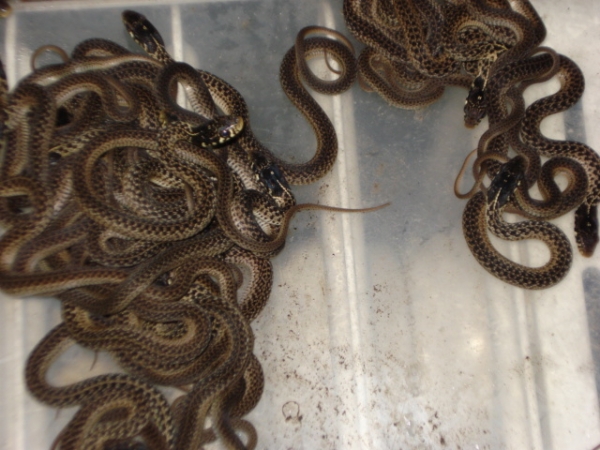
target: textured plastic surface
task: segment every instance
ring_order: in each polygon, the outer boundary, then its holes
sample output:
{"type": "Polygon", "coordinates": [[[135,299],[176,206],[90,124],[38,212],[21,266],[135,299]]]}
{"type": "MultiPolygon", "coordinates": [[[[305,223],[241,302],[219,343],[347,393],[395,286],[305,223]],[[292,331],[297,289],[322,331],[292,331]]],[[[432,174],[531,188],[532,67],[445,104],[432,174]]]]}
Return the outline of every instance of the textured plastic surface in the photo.
{"type": "MultiPolygon", "coordinates": [[[[275,283],[269,304],[253,325],[256,336],[255,351],[265,370],[266,385],[262,400],[249,417],[259,431],[259,449],[563,449],[590,450],[600,442],[598,391],[600,268],[597,255],[587,260],[576,253],[568,278],[552,289],[531,293],[506,285],[489,275],[473,259],[462,237],[461,218],[465,202],[454,198],[451,185],[463,159],[486,128],[466,130],[461,122],[465,90],[448,89],[440,103],[416,112],[396,109],[358,87],[338,97],[318,97],[339,132],[340,154],[332,172],[316,185],[295,188],[298,200],[357,208],[392,201],[388,209],[364,215],[302,212],[294,219],[284,251],[274,259],[275,283]]],[[[118,1],[17,3],[12,16],[0,23],[0,50],[11,84],[28,73],[31,50],[50,42],[68,50],[87,37],[104,37],[136,49],[121,25],[120,12],[125,7],[141,11],[159,28],[174,57],[216,74],[237,87],[249,103],[252,125],[261,140],[280,157],[299,162],[309,159],[316,145],[311,129],[279,88],[278,74],[281,58],[303,26],[317,23],[348,33],[341,16],[342,0],[270,0],[202,2],[118,1]]],[[[24,363],[33,346],[61,319],[58,302],[51,299],[0,299],[0,449],[45,449],[75,411],[71,409],[58,412],[31,399],[22,380],[24,363]]],[[[577,61],[586,76],[587,88],[583,100],[569,112],[543,121],[543,131],[550,137],[579,139],[599,150],[600,56],[598,52],[600,5],[593,0],[532,0],[548,28],[546,44],[577,61]]],[[[101,354],[91,370],[94,355],[88,350],[73,347],[51,370],[50,381],[65,383],[112,369],[110,358],[101,354]]],[[[540,242],[500,246],[509,257],[527,264],[541,264],[548,253],[540,242]]],[[[527,90],[528,101],[558,89],[557,80],[527,90]]],[[[573,242],[571,214],[557,221],[573,242]]]]}

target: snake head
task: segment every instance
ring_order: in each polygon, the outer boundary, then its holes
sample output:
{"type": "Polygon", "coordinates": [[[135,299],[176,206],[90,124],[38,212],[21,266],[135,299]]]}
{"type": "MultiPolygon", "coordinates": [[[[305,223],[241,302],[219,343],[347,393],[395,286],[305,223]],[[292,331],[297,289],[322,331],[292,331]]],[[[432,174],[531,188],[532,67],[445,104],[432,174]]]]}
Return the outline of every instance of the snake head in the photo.
{"type": "Polygon", "coordinates": [[[511,198],[514,192],[525,178],[525,173],[527,166],[525,158],[521,156],[517,156],[501,166],[501,168],[493,179],[488,190],[488,204],[496,205],[499,208],[503,207],[511,198]]]}
{"type": "Polygon", "coordinates": [[[214,148],[222,146],[228,143],[240,134],[244,126],[244,122],[242,118],[238,116],[220,116],[203,125],[193,128],[191,132],[193,136],[192,143],[205,148],[214,148]]]}
{"type": "Polygon", "coordinates": [[[485,80],[481,77],[476,77],[469,91],[464,108],[464,124],[469,128],[473,128],[478,125],[485,116],[487,111],[487,96],[485,90],[485,80]]]}
{"type": "Polygon", "coordinates": [[[278,166],[272,164],[262,169],[259,173],[260,178],[263,180],[269,191],[271,197],[283,197],[285,193],[290,193],[290,187],[281,171],[278,166]]]}
{"type": "Polygon", "coordinates": [[[576,243],[581,254],[586,257],[591,257],[599,241],[599,228],[597,212],[597,205],[589,206],[584,203],[575,211],[575,224],[574,229],[575,233],[576,243]]]}
{"type": "Polygon", "coordinates": [[[162,37],[158,31],[145,16],[137,12],[130,10],[125,10],[122,14],[122,19],[127,31],[137,44],[141,46],[148,54],[152,55],[158,52],[159,48],[164,48],[165,45],[162,37]]]}
{"type": "Polygon", "coordinates": [[[264,184],[269,192],[269,195],[273,198],[282,198],[287,194],[291,194],[291,189],[285,177],[278,166],[267,159],[264,155],[257,153],[251,153],[252,165],[252,169],[256,174],[256,178],[264,184]]]}

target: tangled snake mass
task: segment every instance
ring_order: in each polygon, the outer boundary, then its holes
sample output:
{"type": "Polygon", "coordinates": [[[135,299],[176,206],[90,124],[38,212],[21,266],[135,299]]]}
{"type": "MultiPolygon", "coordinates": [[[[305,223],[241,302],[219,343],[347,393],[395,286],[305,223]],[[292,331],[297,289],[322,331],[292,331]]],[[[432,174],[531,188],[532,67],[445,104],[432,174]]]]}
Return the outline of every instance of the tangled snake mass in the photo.
{"type": "Polygon", "coordinates": [[[74,416],[49,446],[54,449],[196,449],[217,441],[225,449],[254,449],[260,438],[251,422],[244,418],[260,401],[265,382],[259,358],[254,355],[251,322],[259,316],[269,298],[273,277],[271,258],[282,251],[293,214],[308,209],[350,213],[385,212],[385,204],[355,210],[296,201],[291,186],[314,183],[330,172],[337,161],[338,141],[333,124],[305,86],[327,96],[341,94],[356,84],[398,109],[423,109],[440,99],[448,85],[465,88],[464,125],[475,129],[486,116],[488,125],[474,150],[465,148],[465,161],[455,180],[454,195],[466,201],[462,224],[466,244],[481,267],[502,281],[523,289],[546,289],[558,283],[567,275],[574,257],[591,257],[598,241],[597,205],[600,200],[600,157],[592,148],[580,142],[550,139],[540,132],[541,120],[572,107],[584,93],[584,76],[574,61],[543,45],[547,29],[529,0],[340,0],[347,29],[364,46],[357,57],[352,42],[339,30],[306,24],[282,59],[279,77],[283,91],[312,127],[317,143],[313,158],[300,164],[283,161],[253,135],[247,103],[237,89],[216,75],[173,58],[150,18],[129,9],[122,13],[123,26],[140,50],[133,52],[116,42],[98,38],[83,40],[69,52],[50,44],[32,54],[32,72],[9,90],[3,69],[0,90],[0,225],[0,289],[9,295],[54,297],[60,301],[62,320],[30,353],[25,369],[26,386],[35,399],[55,408],[78,407],[74,416]],[[73,344],[108,353],[123,370],[62,386],[52,385],[46,377],[54,361],[73,344]],[[540,240],[550,249],[549,261],[539,268],[514,263],[495,248],[488,233],[506,241],[540,240]],[[560,81],[559,91],[527,106],[522,94],[530,86],[554,78],[560,81]],[[551,220],[574,211],[575,246],[551,220]],[[334,80],[317,78],[307,60],[323,57],[334,80]],[[37,67],[42,52],[54,52],[63,62],[37,67]],[[158,387],[178,388],[180,395],[171,402],[158,387]],[[474,184],[465,192],[463,174],[471,168],[474,184]],[[521,221],[505,222],[504,213],[520,215],[521,221]],[[566,188],[556,184],[558,174],[567,179],[566,188]],[[543,198],[530,195],[534,185],[543,198]]]}

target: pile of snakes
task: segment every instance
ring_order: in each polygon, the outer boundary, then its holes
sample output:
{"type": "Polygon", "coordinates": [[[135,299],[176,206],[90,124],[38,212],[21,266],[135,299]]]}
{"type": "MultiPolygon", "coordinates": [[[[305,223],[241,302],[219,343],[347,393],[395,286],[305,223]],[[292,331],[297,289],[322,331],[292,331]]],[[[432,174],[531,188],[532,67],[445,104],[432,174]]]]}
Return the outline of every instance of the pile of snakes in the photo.
{"type": "Polygon", "coordinates": [[[351,87],[357,75],[364,89],[376,92],[394,106],[409,109],[423,108],[440,99],[447,85],[470,89],[464,108],[466,126],[475,128],[486,115],[490,126],[479,141],[473,166],[474,186],[465,194],[458,189],[468,158],[456,181],[455,195],[469,199],[463,215],[464,236],[476,260],[493,275],[520,288],[539,289],[554,285],[566,275],[574,255],[564,232],[548,221],[575,210],[575,236],[580,253],[590,257],[598,241],[597,206],[600,196],[600,159],[593,149],[579,142],[550,140],[539,132],[543,118],[569,108],[583,95],[584,77],[575,62],[541,45],[547,31],[529,1],[485,0],[343,0],[343,12],[349,31],[366,46],[356,61],[351,43],[341,33],[315,26],[304,28],[282,60],[280,78],[283,90],[311,124],[318,140],[314,157],[304,164],[290,164],[277,158],[252,134],[247,106],[239,92],[217,76],[171,58],[158,31],[141,13],[123,11],[124,27],[146,54],[134,53],[111,41],[93,38],[79,43],[69,55],[54,46],[41,47],[61,55],[63,63],[35,69],[9,93],[3,72],[0,93],[0,134],[2,145],[0,177],[0,290],[17,296],[53,296],[61,301],[62,321],[33,349],[26,366],[26,383],[33,397],[56,408],[80,407],[56,439],[53,448],[121,448],[194,449],[217,440],[228,448],[254,448],[258,439],[253,425],[242,418],[260,401],[264,376],[254,354],[251,321],[259,315],[270,294],[272,278],[271,258],[283,248],[291,216],[302,209],[348,210],[312,204],[296,204],[290,186],[315,182],[330,171],[337,157],[337,137],[331,122],[302,84],[322,93],[337,94],[351,87]],[[45,378],[52,363],[72,344],[109,353],[123,370],[62,386],[52,386],[45,378]],[[540,239],[548,245],[551,255],[548,264],[532,269],[509,260],[493,247],[487,232],[506,240],[540,239]],[[561,90],[526,107],[522,94],[528,86],[556,76],[561,80],[561,90]],[[328,67],[338,75],[332,82],[317,78],[305,61],[316,54],[325,54],[328,67]],[[169,402],[157,386],[177,387],[183,394],[169,402]],[[525,220],[511,224],[504,221],[503,212],[519,213],[525,220]],[[558,173],[568,176],[567,188],[561,190],[554,181],[558,173]],[[544,199],[531,198],[530,189],[536,185],[544,199]],[[176,98],[183,93],[191,108],[183,108],[176,98]],[[340,69],[329,66],[332,57],[340,69]]]}
{"type": "Polygon", "coordinates": [[[476,127],[487,114],[489,127],[481,137],[475,151],[477,158],[473,164],[474,186],[466,193],[461,193],[458,186],[468,163],[467,157],[455,185],[455,194],[460,198],[469,198],[463,217],[463,231],[468,246],[479,263],[494,276],[510,284],[527,289],[543,289],[554,285],[564,278],[571,265],[573,256],[571,246],[563,231],[548,221],[575,210],[575,239],[580,253],[587,257],[592,255],[598,240],[597,205],[600,199],[600,158],[594,150],[582,143],[549,139],[540,132],[540,124],[545,117],[568,109],[578,101],[584,91],[584,79],[580,69],[573,61],[549,48],[540,46],[546,35],[545,25],[529,1],[485,0],[443,1],[429,0],[344,0],[344,16],[348,27],[355,37],[366,45],[358,60],[359,76],[366,89],[375,91],[394,106],[408,109],[425,107],[440,98],[446,86],[461,86],[470,89],[464,108],[466,127],[476,127]],[[534,239],[542,240],[550,249],[550,260],[542,267],[528,267],[509,260],[492,245],[487,232],[507,241],[534,239]],[[538,100],[526,108],[522,93],[528,86],[548,80],[556,75],[561,83],[560,92],[538,100]],[[508,223],[503,219],[502,212],[512,212],[526,219],[516,223],[508,223]],[[568,181],[566,189],[561,190],[554,179],[559,174],[565,175],[568,181]],[[530,189],[536,185],[543,198],[531,198],[530,189]],[[488,187],[482,182],[487,178],[491,180],[488,187]]]}
{"type": "MultiPolygon", "coordinates": [[[[300,209],[342,209],[310,204],[296,205],[289,184],[311,183],[328,172],[336,159],[337,139],[331,122],[301,84],[299,72],[304,68],[307,79],[312,75],[305,64],[296,64],[296,45],[291,48],[281,64],[283,90],[310,120],[318,139],[318,150],[309,162],[296,165],[277,160],[252,134],[246,104],[238,91],[217,76],[171,59],[157,29],[141,14],[127,10],[121,15],[126,29],[147,54],[134,53],[109,40],[93,39],[80,42],[69,55],[54,46],[41,47],[33,56],[32,66],[40,52],[49,50],[60,54],[64,63],[37,68],[9,93],[4,79],[1,114],[3,148],[0,178],[0,215],[4,232],[0,238],[0,290],[19,296],[53,296],[61,301],[62,320],[30,354],[26,367],[26,384],[33,397],[56,408],[79,406],[76,414],[55,440],[54,448],[146,448],[194,449],[217,439],[228,448],[255,448],[257,436],[252,425],[241,418],[255,407],[263,391],[263,373],[253,351],[252,320],[258,316],[270,294],[273,272],[269,258],[282,250],[291,216],[300,209]],[[54,386],[45,379],[51,364],[75,342],[91,350],[109,352],[123,372],[102,375],[64,386],[54,386]],[[156,387],[173,386],[184,393],[170,403],[156,387]],[[180,106],[176,99],[181,85],[191,110],[180,106]]],[[[333,58],[355,62],[349,45],[322,37],[304,38],[320,30],[313,27],[299,35],[299,50],[308,55],[326,50],[333,58]]],[[[343,75],[336,83],[320,86],[325,93],[347,88],[355,79],[343,75]]]]}

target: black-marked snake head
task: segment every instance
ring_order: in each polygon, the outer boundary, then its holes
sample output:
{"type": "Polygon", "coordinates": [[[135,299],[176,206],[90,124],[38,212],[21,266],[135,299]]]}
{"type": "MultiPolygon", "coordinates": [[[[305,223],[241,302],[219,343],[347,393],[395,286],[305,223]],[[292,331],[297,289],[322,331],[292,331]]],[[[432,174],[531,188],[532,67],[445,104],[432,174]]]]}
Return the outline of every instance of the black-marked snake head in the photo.
{"type": "Polygon", "coordinates": [[[285,193],[290,193],[290,187],[281,171],[278,166],[273,164],[266,167],[260,171],[260,176],[269,190],[271,196],[275,198],[278,197],[283,197],[285,193]]]}
{"type": "Polygon", "coordinates": [[[285,177],[277,165],[269,161],[263,155],[256,153],[251,154],[252,162],[252,169],[256,172],[256,176],[259,181],[262,181],[269,191],[269,195],[273,198],[283,198],[285,194],[291,194],[291,189],[285,177]]]}
{"type": "Polygon", "coordinates": [[[469,91],[464,108],[464,122],[466,127],[472,128],[478,125],[485,116],[487,112],[487,96],[485,90],[485,80],[481,77],[477,77],[474,81],[472,86],[469,91]]]}
{"type": "Polygon", "coordinates": [[[498,208],[502,207],[511,199],[512,195],[524,179],[527,166],[526,160],[521,155],[514,158],[502,165],[496,176],[493,179],[488,190],[488,204],[494,205],[498,208]]]}
{"type": "Polygon", "coordinates": [[[576,243],[581,254],[586,257],[591,257],[599,241],[599,225],[596,205],[590,206],[584,203],[575,211],[575,225],[574,229],[575,233],[576,243]]]}
{"type": "Polygon", "coordinates": [[[242,118],[238,116],[220,116],[203,125],[194,128],[191,132],[193,136],[192,143],[205,148],[214,148],[222,146],[230,142],[242,132],[244,126],[244,122],[242,118]]]}
{"type": "Polygon", "coordinates": [[[122,19],[127,31],[137,44],[141,46],[148,54],[152,55],[156,53],[160,47],[165,47],[164,42],[162,37],[158,31],[144,15],[131,10],[125,10],[122,14],[122,19]]]}

